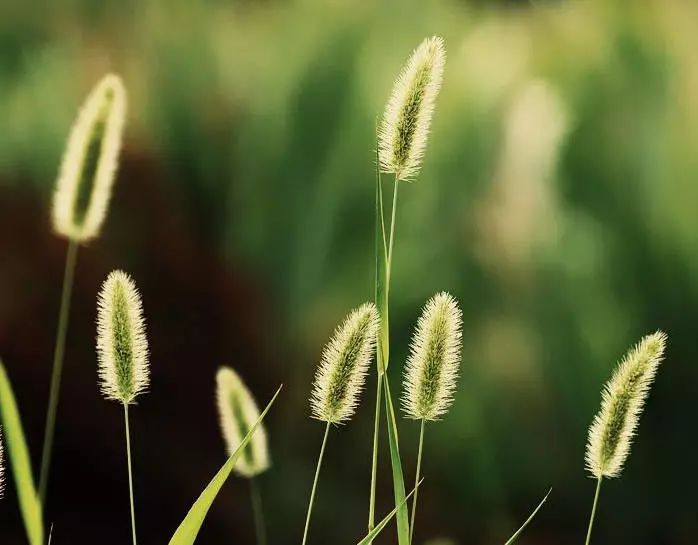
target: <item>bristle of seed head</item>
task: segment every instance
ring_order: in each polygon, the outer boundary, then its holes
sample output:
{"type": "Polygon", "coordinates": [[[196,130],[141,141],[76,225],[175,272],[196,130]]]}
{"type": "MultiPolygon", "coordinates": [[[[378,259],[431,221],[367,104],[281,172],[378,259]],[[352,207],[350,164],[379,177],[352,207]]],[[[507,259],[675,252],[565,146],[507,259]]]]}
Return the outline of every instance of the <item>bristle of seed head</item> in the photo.
{"type": "Polygon", "coordinates": [[[120,76],[108,74],[92,90],[85,101],[72,128],[64,154],[53,199],[53,225],[56,233],[78,242],[88,241],[98,236],[107,212],[118,161],[126,112],[126,92],[120,76]]]}
{"type": "Polygon", "coordinates": [[[376,339],[379,327],[379,313],[374,303],[365,303],[350,313],[341,325],[336,328],[331,339],[325,347],[316,373],[310,401],[312,417],[329,423],[340,424],[349,420],[355,411],[370,362],[375,353],[376,339]]]}
{"type": "MultiPolygon", "coordinates": [[[[217,389],[216,394],[221,428],[228,455],[232,455],[259,418],[260,412],[252,395],[237,373],[233,369],[226,367],[221,367],[216,376],[217,389]]],[[[246,446],[236,464],[234,470],[243,477],[252,477],[266,471],[270,465],[265,427],[260,423],[251,439],[246,446]]]]}
{"type": "Polygon", "coordinates": [[[119,270],[111,272],[103,284],[98,297],[97,337],[98,371],[101,390],[105,398],[128,404],[133,404],[136,396],[145,391],[149,384],[148,349],[140,294],[130,276],[119,270]]]}
{"type": "Polygon", "coordinates": [[[399,180],[412,180],[418,175],[425,150],[436,99],[441,86],[445,61],[445,48],[443,38],[435,36],[424,40],[412,54],[396,80],[378,130],[379,163],[382,172],[394,173],[399,180]]]}
{"type": "Polygon", "coordinates": [[[652,334],[644,337],[626,354],[603,389],[601,407],[589,430],[585,461],[587,470],[596,478],[606,477],[611,478],[619,476],[627,459],[644,405],[659,366],[662,362],[667,339],[667,335],[660,330],[652,334]]]}
{"type": "Polygon", "coordinates": [[[405,368],[401,403],[403,410],[409,418],[424,420],[437,420],[447,412],[453,401],[461,357],[462,331],[462,314],[455,299],[448,293],[442,292],[433,296],[424,307],[412,338],[410,353],[405,368]]]}

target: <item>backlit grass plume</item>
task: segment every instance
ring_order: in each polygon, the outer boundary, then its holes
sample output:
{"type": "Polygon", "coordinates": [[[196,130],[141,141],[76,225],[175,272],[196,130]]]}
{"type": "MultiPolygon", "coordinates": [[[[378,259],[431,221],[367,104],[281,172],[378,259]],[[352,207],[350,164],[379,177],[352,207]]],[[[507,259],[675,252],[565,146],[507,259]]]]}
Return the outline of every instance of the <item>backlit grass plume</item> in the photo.
{"type": "MultiPolygon", "coordinates": [[[[217,402],[222,432],[229,456],[236,450],[259,417],[260,412],[252,395],[239,376],[233,369],[226,367],[221,367],[216,375],[217,391],[217,402]]],[[[267,470],[270,466],[267,444],[267,436],[263,426],[259,426],[253,437],[246,447],[242,456],[233,470],[244,477],[252,477],[267,470]]]]}
{"type": "Polygon", "coordinates": [[[426,147],[430,125],[436,99],[441,85],[445,60],[445,48],[443,39],[439,37],[432,37],[424,40],[412,54],[395,82],[379,128],[379,160],[381,171],[395,174],[397,179],[410,180],[417,176],[426,147]]]}
{"type": "Polygon", "coordinates": [[[60,170],[53,202],[53,225],[57,233],[75,241],[83,242],[94,238],[98,235],[106,214],[118,160],[126,111],[126,94],[122,81],[118,76],[111,74],[104,77],[89,94],[78,115],[70,134],[60,170]]]}
{"type": "Polygon", "coordinates": [[[310,496],[302,543],[306,544],[314,500],[319,476],[329,431],[331,424],[341,424],[347,422],[354,413],[370,362],[375,352],[376,342],[379,326],[379,315],[374,303],[366,303],[351,312],[334,332],[330,340],[324,349],[316,374],[310,401],[312,417],[326,422],[325,430],[310,496]]]}
{"type": "Polygon", "coordinates": [[[461,355],[461,334],[462,314],[455,299],[449,293],[441,292],[430,299],[424,307],[412,339],[411,351],[406,364],[404,375],[404,389],[402,399],[403,410],[410,418],[422,420],[436,420],[446,412],[452,403],[455,389],[461,355]]]}
{"type": "Polygon", "coordinates": [[[133,545],[136,545],[136,532],[128,407],[135,402],[135,398],[147,388],[149,383],[148,352],[142,308],[141,297],[132,279],[124,272],[117,270],[109,274],[100,291],[98,298],[97,334],[98,372],[102,393],[106,399],[118,401],[123,404],[128,468],[133,545]]]}
{"type": "MultiPolygon", "coordinates": [[[[222,433],[226,445],[228,456],[232,455],[239,447],[260,416],[260,412],[252,394],[235,371],[228,367],[221,367],[216,376],[216,396],[222,433]]],[[[263,425],[259,424],[254,434],[244,449],[233,470],[250,481],[250,493],[258,545],[266,545],[266,533],[260,491],[255,477],[268,469],[270,465],[266,432],[263,425]]]]}
{"type": "Polygon", "coordinates": [[[119,401],[126,405],[134,403],[136,396],[145,390],[149,383],[148,350],[140,295],[132,279],[122,271],[116,270],[111,273],[103,284],[98,298],[97,347],[99,363],[99,376],[102,392],[106,399],[119,401]]]}
{"type": "Polygon", "coordinates": [[[335,424],[340,424],[349,420],[354,413],[370,362],[374,354],[379,317],[374,303],[367,303],[354,310],[336,330],[324,350],[316,375],[311,397],[312,416],[316,419],[335,424]]]}
{"type": "MultiPolygon", "coordinates": [[[[405,367],[402,402],[403,409],[407,416],[421,421],[415,482],[420,482],[425,425],[426,421],[436,421],[447,412],[452,403],[455,390],[461,356],[462,314],[455,299],[449,293],[441,292],[431,297],[424,307],[412,339],[411,350],[405,367]]],[[[410,527],[410,543],[414,528],[418,496],[418,488],[415,484],[410,527]]]]}
{"type": "Polygon", "coordinates": [[[587,544],[589,543],[602,479],[618,477],[629,454],[631,446],[647,396],[663,358],[667,337],[665,333],[658,331],[653,334],[644,337],[629,351],[618,365],[611,378],[605,385],[602,394],[601,408],[590,426],[586,454],[586,468],[597,480],[596,492],[587,534],[587,544]]]}

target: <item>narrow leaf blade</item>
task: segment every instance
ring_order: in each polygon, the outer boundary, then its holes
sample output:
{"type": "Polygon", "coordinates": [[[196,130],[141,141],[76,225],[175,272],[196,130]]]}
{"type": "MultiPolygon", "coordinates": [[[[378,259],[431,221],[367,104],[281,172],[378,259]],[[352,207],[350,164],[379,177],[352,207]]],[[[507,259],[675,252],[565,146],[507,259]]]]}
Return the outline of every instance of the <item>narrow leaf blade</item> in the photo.
{"type": "MultiPolygon", "coordinates": [[[[357,545],[367,545],[372,542],[390,521],[395,514],[398,510],[399,506],[396,507],[377,524],[362,540],[357,543],[357,545]]],[[[420,480],[416,487],[407,495],[403,503],[403,506],[409,498],[417,489],[421,484],[422,480],[420,480]]]]}
{"type": "Polygon", "coordinates": [[[506,545],[512,545],[528,525],[531,522],[547,500],[552,491],[552,487],[544,497],[528,518],[523,524],[505,544],[506,545]]]}
{"type": "Polygon", "coordinates": [[[0,360],[0,418],[3,424],[8,456],[12,469],[19,503],[30,545],[43,545],[44,539],[43,519],[41,506],[33,479],[29,454],[21,421],[14,394],[4,366],[0,360]]]}
{"type": "Polygon", "coordinates": [[[257,428],[264,418],[279,394],[282,387],[279,388],[239,446],[216,474],[193,505],[171,539],[168,545],[193,545],[205,518],[218,493],[229,476],[247,444],[251,439],[257,428]]]}
{"type": "Polygon", "coordinates": [[[394,492],[395,503],[397,510],[396,516],[398,539],[399,545],[409,545],[410,541],[409,530],[408,510],[405,503],[406,499],[404,480],[399,450],[399,443],[394,409],[390,392],[388,377],[386,373],[384,382],[385,390],[385,395],[386,415],[388,426],[388,433],[394,492]]]}

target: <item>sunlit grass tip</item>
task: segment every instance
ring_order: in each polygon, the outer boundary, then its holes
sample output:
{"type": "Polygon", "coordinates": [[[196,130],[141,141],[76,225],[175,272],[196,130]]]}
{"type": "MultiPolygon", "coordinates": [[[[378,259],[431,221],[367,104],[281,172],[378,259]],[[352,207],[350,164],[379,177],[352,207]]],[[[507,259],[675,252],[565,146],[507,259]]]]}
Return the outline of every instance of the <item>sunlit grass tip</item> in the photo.
{"type": "Polygon", "coordinates": [[[445,48],[443,38],[435,36],[424,40],[412,54],[396,80],[378,131],[380,169],[385,173],[394,173],[399,180],[411,180],[417,176],[426,147],[435,102],[441,86],[445,61],[445,48]]]}
{"type": "Polygon", "coordinates": [[[595,478],[608,477],[618,477],[629,454],[631,446],[645,402],[659,366],[662,362],[667,339],[667,335],[660,330],[652,334],[644,337],[626,354],[603,389],[601,407],[589,430],[586,454],[586,468],[595,478]]]}
{"type": "Polygon", "coordinates": [[[377,333],[379,326],[379,316],[376,306],[372,303],[366,303],[351,312],[336,330],[324,350],[316,374],[310,401],[312,417],[330,423],[338,424],[348,421],[355,411],[369,365],[375,351],[377,333]]]}
{"type": "Polygon", "coordinates": [[[127,405],[133,403],[136,396],[146,390],[149,384],[148,349],[140,294],[131,278],[121,270],[111,272],[103,284],[98,297],[97,337],[98,371],[102,393],[108,399],[119,401],[127,405]]]}
{"type": "Polygon", "coordinates": [[[404,373],[403,394],[401,401],[404,412],[411,418],[423,420],[437,420],[447,412],[453,400],[461,357],[462,315],[457,302],[449,293],[441,292],[432,297],[425,305],[414,332],[404,373]]]}
{"type": "MultiPolygon", "coordinates": [[[[216,396],[222,433],[229,457],[235,452],[260,416],[260,411],[251,393],[237,373],[229,367],[221,367],[216,376],[216,396]]],[[[260,423],[233,470],[244,477],[252,477],[266,471],[270,464],[265,427],[260,423]]]]}
{"type": "Polygon", "coordinates": [[[118,161],[126,112],[126,92],[120,76],[108,74],[94,87],[81,107],[70,133],[60,169],[53,200],[53,226],[57,233],[75,241],[84,242],[98,236],[107,211],[118,161]]]}

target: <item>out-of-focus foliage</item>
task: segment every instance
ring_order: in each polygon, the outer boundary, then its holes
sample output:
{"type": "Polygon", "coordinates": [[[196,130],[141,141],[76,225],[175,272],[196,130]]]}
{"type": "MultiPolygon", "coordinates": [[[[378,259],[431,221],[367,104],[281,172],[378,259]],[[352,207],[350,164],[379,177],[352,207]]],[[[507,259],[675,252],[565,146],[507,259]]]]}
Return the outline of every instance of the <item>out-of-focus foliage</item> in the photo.
{"type": "MultiPolygon", "coordinates": [[[[107,254],[109,268],[136,263],[144,270],[187,262],[188,242],[175,237],[153,254],[151,234],[136,229],[150,213],[158,215],[146,225],[178,226],[200,247],[223,258],[230,270],[256,278],[270,323],[249,322],[261,314],[239,312],[260,343],[269,345],[264,369],[244,351],[201,355],[210,378],[221,363],[231,363],[269,388],[281,381],[290,386],[288,402],[270,414],[272,539],[298,535],[318,437],[304,407],[323,340],[344,312],[372,295],[374,128],[399,67],[424,36],[443,35],[449,54],[420,180],[401,189],[392,285],[392,383],[396,385],[420,304],[439,289],[454,293],[463,308],[465,347],[459,392],[449,417],[428,430],[425,475],[416,541],[447,534],[464,543],[503,542],[549,485],[555,491],[522,542],[580,542],[594,489],[584,476],[584,443],[602,384],[627,345],[659,327],[669,334],[668,356],[651,396],[623,481],[607,485],[597,525],[599,541],[622,544],[692,543],[697,534],[694,457],[698,441],[686,432],[688,415],[694,414],[698,380],[694,319],[698,312],[698,3],[680,0],[483,2],[403,0],[399,2],[243,1],[11,1],[0,9],[0,198],[24,193],[47,209],[67,131],[87,90],[107,71],[120,72],[130,93],[123,163],[105,230],[120,250],[107,254]]],[[[329,450],[323,503],[315,512],[318,543],[340,532],[348,539],[362,535],[368,498],[371,404],[365,403],[357,420],[338,439],[353,447],[329,450]],[[339,501],[346,516],[336,520],[339,501]]],[[[185,339],[193,333],[154,304],[154,355],[174,337],[185,339]]],[[[19,313],[13,286],[1,285],[0,343],[19,313]]],[[[416,441],[416,427],[405,420],[400,435],[408,475],[414,460],[407,445],[416,441]]],[[[0,236],[2,256],[21,271],[20,257],[5,253],[24,233],[4,230],[0,236]]],[[[382,468],[380,506],[389,507],[390,486],[386,456],[382,468]]],[[[180,294],[209,280],[190,268],[180,294]]],[[[173,377],[190,361],[166,361],[173,377]]],[[[151,281],[143,295],[167,299],[151,281]]],[[[202,451],[190,445],[185,455],[193,464],[202,451]]],[[[46,329],[53,330],[54,308],[46,309],[46,329]]],[[[31,360],[38,377],[49,368],[31,360]]],[[[248,536],[236,521],[228,530],[248,536]]],[[[82,368],[93,369],[88,351],[82,368]]],[[[221,466],[209,451],[210,468],[221,466]]],[[[224,509],[210,515],[227,521],[224,509]]]]}

